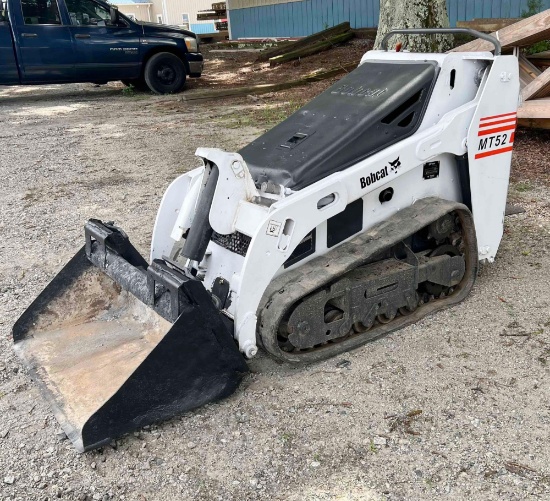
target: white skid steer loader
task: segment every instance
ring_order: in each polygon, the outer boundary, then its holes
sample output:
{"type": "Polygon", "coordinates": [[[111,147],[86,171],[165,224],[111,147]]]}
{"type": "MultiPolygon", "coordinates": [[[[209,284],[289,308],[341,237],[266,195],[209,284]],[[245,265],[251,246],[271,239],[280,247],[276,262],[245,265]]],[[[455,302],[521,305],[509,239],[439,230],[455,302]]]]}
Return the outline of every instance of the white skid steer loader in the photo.
{"type": "Polygon", "coordinates": [[[312,363],[354,348],[463,300],[472,288],[480,260],[493,261],[502,236],[519,92],[518,65],[515,56],[501,55],[498,40],[472,30],[396,30],[387,36],[380,50],[366,52],[359,67],[274,128],[235,154],[203,147],[196,150],[204,165],[177,178],[163,195],[153,233],[150,263],[137,252],[123,231],[112,224],[91,219],[85,226],[85,244],[20,318],[13,328],[15,347],[45,394],[62,426],[79,451],[89,450],[133,429],[169,417],[232,394],[247,370],[246,359],[256,356],[259,346],[278,359],[292,363],[312,363]],[[388,37],[394,34],[444,33],[460,31],[491,41],[496,49],[492,52],[427,54],[387,51],[388,37]]]}

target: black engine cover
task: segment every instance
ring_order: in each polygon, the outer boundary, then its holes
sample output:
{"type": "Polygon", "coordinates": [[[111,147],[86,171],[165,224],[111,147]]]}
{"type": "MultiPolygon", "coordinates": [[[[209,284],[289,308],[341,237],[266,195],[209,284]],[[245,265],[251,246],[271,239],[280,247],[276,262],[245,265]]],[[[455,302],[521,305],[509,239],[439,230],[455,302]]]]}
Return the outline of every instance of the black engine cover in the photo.
{"type": "Polygon", "coordinates": [[[344,169],[388,146],[413,134],[419,127],[438,73],[438,65],[435,61],[387,62],[365,62],[281,123],[245,147],[239,152],[246,161],[255,182],[270,181],[297,190],[344,169]]]}

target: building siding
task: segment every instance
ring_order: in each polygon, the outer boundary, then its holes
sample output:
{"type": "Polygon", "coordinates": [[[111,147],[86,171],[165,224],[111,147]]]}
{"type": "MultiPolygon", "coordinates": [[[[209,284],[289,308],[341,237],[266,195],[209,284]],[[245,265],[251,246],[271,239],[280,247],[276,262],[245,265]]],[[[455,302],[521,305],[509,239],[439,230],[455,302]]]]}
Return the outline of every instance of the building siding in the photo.
{"type": "Polygon", "coordinates": [[[158,16],[162,16],[162,20],[163,24],[172,25],[182,25],[183,21],[183,14],[189,14],[190,29],[196,33],[211,33],[216,31],[215,26],[213,21],[197,21],[197,12],[211,9],[212,0],[165,0],[164,4],[165,12],[163,12],[163,0],[150,0],[152,4],[148,8],[142,4],[117,4],[116,0],[111,0],[119,9],[123,14],[134,14],[137,20],[146,21],[157,22],[158,16]]]}
{"type": "MultiPolygon", "coordinates": [[[[346,21],[350,22],[352,28],[377,27],[379,14],[379,0],[301,0],[281,3],[276,0],[229,0],[229,10],[231,38],[302,37],[346,21]]],[[[451,26],[456,26],[456,21],[465,21],[477,18],[512,18],[521,17],[521,12],[527,9],[527,0],[447,0],[447,6],[451,26]]],[[[543,0],[543,8],[550,8],[550,0],[543,0]]]]}
{"type": "Polygon", "coordinates": [[[217,31],[213,22],[200,22],[200,24],[198,23],[191,23],[190,30],[197,34],[202,34],[213,33],[217,31]]]}
{"type": "Polygon", "coordinates": [[[120,12],[126,15],[130,14],[134,16],[136,20],[151,22],[153,21],[152,14],[152,5],[142,4],[122,4],[117,6],[120,12]]]}
{"type": "Polygon", "coordinates": [[[226,0],[227,5],[228,3],[228,8],[233,9],[238,9],[254,7],[271,5],[276,4],[280,4],[292,2],[303,1],[301,0],[226,0]]]}

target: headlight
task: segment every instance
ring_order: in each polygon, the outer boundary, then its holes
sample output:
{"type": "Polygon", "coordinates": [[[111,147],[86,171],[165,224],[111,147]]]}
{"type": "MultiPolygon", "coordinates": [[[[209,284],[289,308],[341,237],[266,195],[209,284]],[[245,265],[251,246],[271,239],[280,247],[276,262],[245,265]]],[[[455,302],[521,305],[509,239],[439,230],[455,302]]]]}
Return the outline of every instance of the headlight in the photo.
{"type": "Polygon", "coordinates": [[[185,37],[185,43],[189,52],[198,52],[198,46],[197,39],[189,37],[185,37]]]}

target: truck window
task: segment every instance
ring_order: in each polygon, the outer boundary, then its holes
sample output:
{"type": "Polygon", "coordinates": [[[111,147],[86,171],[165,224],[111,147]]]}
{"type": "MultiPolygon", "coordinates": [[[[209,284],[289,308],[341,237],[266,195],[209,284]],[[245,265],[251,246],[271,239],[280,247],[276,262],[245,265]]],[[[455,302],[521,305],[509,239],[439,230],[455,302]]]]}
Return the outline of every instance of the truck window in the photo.
{"type": "Polygon", "coordinates": [[[3,23],[8,22],[7,4],[7,0],[0,0],[0,23],[3,23]]]}
{"type": "Polygon", "coordinates": [[[61,20],[57,0],[22,0],[21,4],[24,21],[26,25],[52,25],[61,24],[61,20]]]}
{"type": "Polygon", "coordinates": [[[72,25],[79,26],[111,26],[110,11],[92,0],[66,0],[66,3],[72,25]]]}

